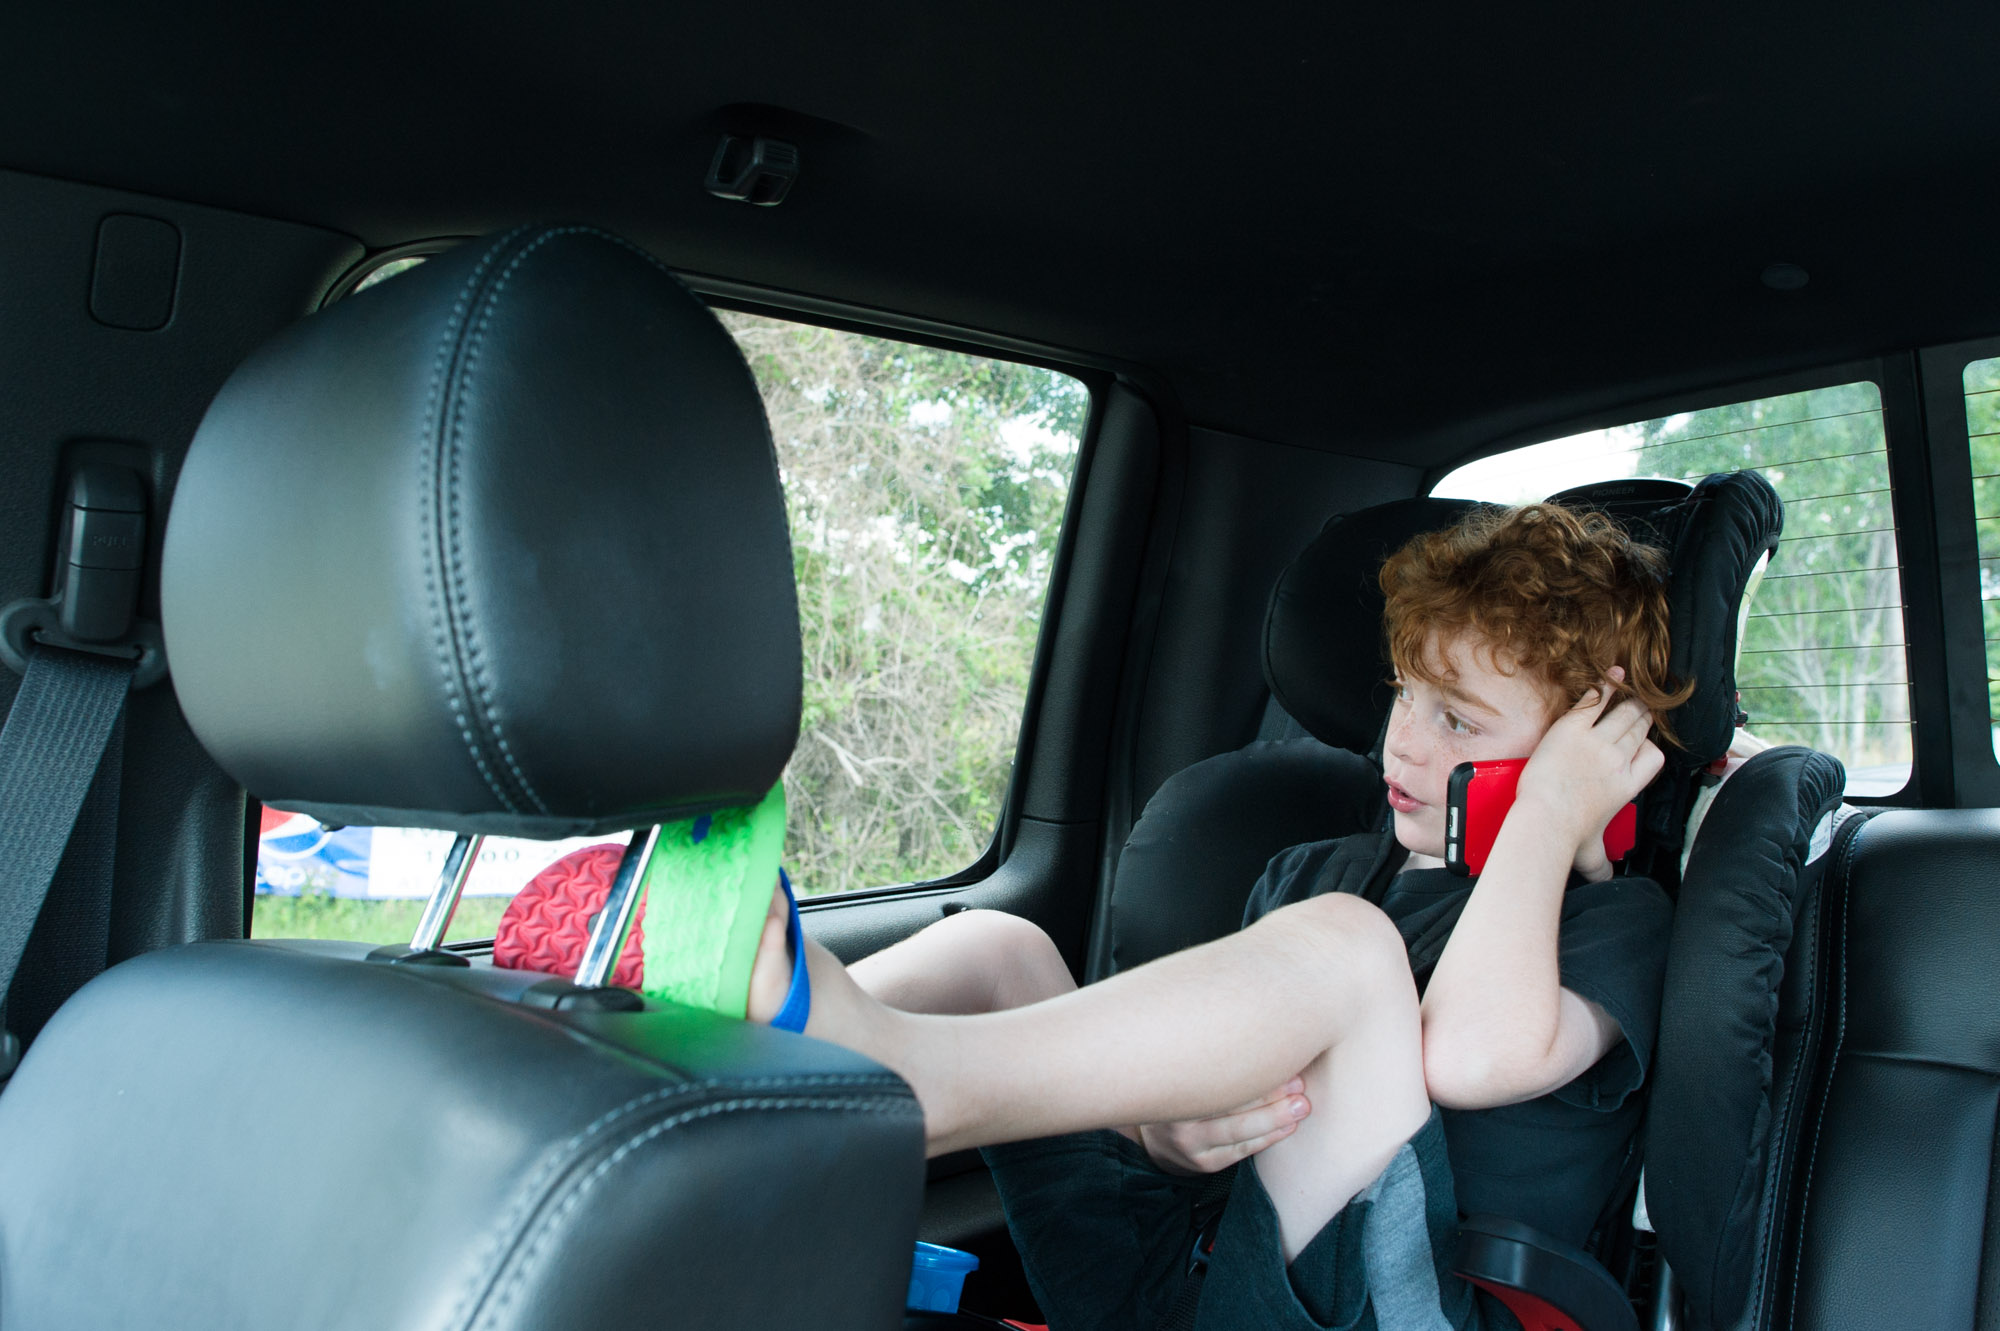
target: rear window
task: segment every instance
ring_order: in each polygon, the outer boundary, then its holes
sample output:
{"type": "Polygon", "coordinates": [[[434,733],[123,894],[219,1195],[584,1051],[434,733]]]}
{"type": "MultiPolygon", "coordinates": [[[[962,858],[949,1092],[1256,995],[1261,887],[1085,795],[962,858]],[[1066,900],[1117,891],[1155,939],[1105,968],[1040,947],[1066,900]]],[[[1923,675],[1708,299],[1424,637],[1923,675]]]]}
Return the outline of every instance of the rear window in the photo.
{"type": "Polygon", "coordinates": [[[1873,382],[1857,382],[1647,420],[1541,443],[1476,461],[1449,474],[1434,490],[1437,495],[1511,503],[1537,500],[1580,483],[1631,476],[1659,476],[1692,481],[1712,472],[1754,468],[1770,480],[1784,501],[1784,532],[1772,565],[1752,600],[1741,644],[1738,680],[1752,732],[1772,742],[1804,744],[1839,757],[1848,768],[1850,795],[1890,795],[1907,785],[1913,753],[1902,597],[1879,391],[1873,382]]]}
{"type": "MultiPolygon", "coordinates": [[[[1988,673],[1990,723],[2000,721],[2000,358],[1988,358],[1967,364],[1963,377],[1972,467],[1986,657],[1988,673]]],[[[2000,722],[1991,726],[1996,756],[2000,759],[2000,722]]]]}
{"type": "MultiPolygon", "coordinates": [[[[788,500],[804,649],[805,689],[802,736],[785,776],[791,808],[785,862],[801,894],[822,894],[945,877],[978,859],[992,839],[1009,779],[1045,595],[1090,398],[1083,383],[1051,370],[776,319],[718,311],[743,350],[765,398],[788,500]]],[[[258,860],[253,932],[264,937],[408,938],[452,841],[448,833],[394,828],[326,829],[305,816],[266,812],[258,860]]],[[[488,839],[448,937],[489,938],[510,896],[546,864],[592,840],[556,843],[488,839]]]]}

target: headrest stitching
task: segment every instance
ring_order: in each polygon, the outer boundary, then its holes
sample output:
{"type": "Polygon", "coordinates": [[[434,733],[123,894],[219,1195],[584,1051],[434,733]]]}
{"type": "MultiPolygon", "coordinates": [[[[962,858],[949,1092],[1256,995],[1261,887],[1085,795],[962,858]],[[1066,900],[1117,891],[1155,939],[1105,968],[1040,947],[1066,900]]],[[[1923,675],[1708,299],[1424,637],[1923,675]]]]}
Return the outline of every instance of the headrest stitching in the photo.
{"type": "MultiPolygon", "coordinates": [[[[462,453],[464,413],[456,410],[453,417],[450,458],[451,558],[454,620],[460,627],[466,646],[466,660],[480,708],[479,719],[526,801],[537,811],[546,815],[551,811],[525,773],[506,736],[493,701],[493,686],[484,661],[459,549],[459,464],[462,453]]],[[[493,314],[513,277],[532,254],[553,240],[570,235],[605,235],[594,228],[574,226],[547,230],[520,249],[481,300],[480,309],[456,377],[454,400],[462,401],[470,396],[481,349],[493,314]]]]}
{"type": "Polygon", "coordinates": [[[426,409],[418,452],[420,513],[428,529],[420,542],[426,598],[431,616],[434,648],[449,704],[466,749],[480,775],[501,805],[514,814],[521,811],[489,766],[471,728],[461,683],[455,666],[452,637],[440,590],[439,566],[444,560],[439,506],[440,418],[443,408],[443,388],[448,365],[462,335],[473,295],[494,259],[505,246],[504,240],[484,254],[465,282],[440,339],[427,392],[426,409]]]}
{"type": "Polygon", "coordinates": [[[608,1110],[560,1144],[547,1150],[514,1194],[498,1221],[487,1231],[478,1260],[483,1274],[479,1280],[464,1287],[445,1325],[459,1327],[472,1310],[471,1305],[495,1280],[505,1255],[504,1245],[512,1242],[526,1213],[544,1199],[544,1189],[555,1172],[574,1163],[584,1142],[639,1111],[675,1099],[689,1099],[723,1090],[739,1093],[767,1087],[797,1093],[809,1088],[874,1089],[883,1079],[882,1074],[802,1074],[791,1076],[692,1079],[654,1088],[608,1110]]]}
{"type": "MultiPolygon", "coordinates": [[[[628,239],[615,233],[590,226],[577,226],[572,230],[597,236],[629,251],[652,266],[669,279],[692,299],[706,306],[707,302],[690,289],[681,276],[657,257],[628,239]]],[[[734,336],[726,340],[736,362],[753,388],[757,388],[757,382],[748,360],[734,336]]],[[[756,423],[764,438],[776,471],[777,463],[775,443],[771,434],[768,415],[761,409],[756,415],[756,423]]]]}
{"type": "MultiPolygon", "coordinates": [[[[654,255],[623,236],[594,227],[578,226],[571,230],[597,236],[629,251],[658,270],[691,298],[706,306],[707,302],[693,292],[678,273],[654,255]]],[[[733,336],[726,340],[736,363],[753,388],[757,389],[757,381],[742,348],[733,336]]],[[[756,415],[756,422],[771,456],[774,470],[778,470],[776,451],[767,413],[761,409],[756,415]]]]}
{"type": "MultiPolygon", "coordinates": [[[[460,545],[459,478],[464,422],[463,411],[453,410],[448,474],[451,619],[465,645],[464,659],[479,706],[477,719],[525,801],[543,815],[551,812],[514,753],[493,703],[493,690],[469,596],[460,545]]],[[[546,230],[520,249],[480,301],[480,309],[455,376],[453,398],[456,403],[471,394],[481,348],[492,316],[514,275],[534,252],[555,239],[568,236],[589,236],[612,243],[641,258],[680,287],[679,279],[654,256],[621,237],[594,227],[570,226],[546,230]]],[[[500,795],[511,811],[521,812],[505,794],[500,795]]],[[[505,243],[494,247],[494,255],[507,248],[505,243]]]]}
{"type": "Polygon", "coordinates": [[[911,1097],[887,1095],[857,1101],[803,1095],[744,1097],[693,1107],[654,1122],[634,1134],[569,1185],[541,1201],[556,1203],[548,1212],[532,1216],[520,1235],[520,1247],[507,1251],[503,1276],[485,1296],[470,1326],[476,1329],[508,1324],[505,1316],[569,1221],[605,1179],[615,1175],[626,1158],[686,1124],[718,1116],[748,1112],[803,1111],[891,1116],[906,1119],[916,1116],[917,1106],[911,1097]]]}

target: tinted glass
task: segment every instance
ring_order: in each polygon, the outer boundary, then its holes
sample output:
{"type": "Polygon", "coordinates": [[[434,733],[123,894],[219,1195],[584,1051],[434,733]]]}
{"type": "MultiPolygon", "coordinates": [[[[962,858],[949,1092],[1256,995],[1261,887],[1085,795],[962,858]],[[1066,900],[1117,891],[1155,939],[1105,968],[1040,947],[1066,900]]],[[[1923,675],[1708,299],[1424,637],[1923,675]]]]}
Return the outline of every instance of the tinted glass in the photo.
{"type": "MultiPolygon", "coordinates": [[[[2000,358],[1990,358],[1967,364],[1963,376],[1975,497],[1975,512],[1989,687],[1989,718],[2000,718],[2000,358]]],[[[1993,728],[1996,757],[2000,757],[2000,723],[1993,728]]]]}
{"type": "Polygon", "coordinates": [[[1863,381],[1627,424],[1526,447],[1469,464],[1444,479],[1433,493],[1506,502],[1527,502],[1588,481],[1642,475],[1694,480],[1711,472],[1751,468],[1763,472],[1784,500],[1784,532],[1776,557],[1749,607],[1737,675],[1751,730],[1768,741],[1808,745],[1840,757],[1849,769],[1849,792],[1862,795],[1894,793],[1908,782],[1912,750],[1902,600],[1879,391],[1863,381]]]}

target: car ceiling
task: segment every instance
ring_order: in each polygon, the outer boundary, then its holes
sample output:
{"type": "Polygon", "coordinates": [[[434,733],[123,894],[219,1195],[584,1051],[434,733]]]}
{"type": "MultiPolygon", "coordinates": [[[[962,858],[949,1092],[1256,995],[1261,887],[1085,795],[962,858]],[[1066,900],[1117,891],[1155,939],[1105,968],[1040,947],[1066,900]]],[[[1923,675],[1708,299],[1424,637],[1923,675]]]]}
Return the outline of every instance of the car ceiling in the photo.
{"type": "Polygon", "coordinates": [[[734,3],[703,8],[601,2],[291,6],[192,0],[180,6],[36,6],[13,13],[0,62],[0,165],[336,228],[377,247],[549,217],[581,217],[627,231],[682,269],[929,319],[1147,367],[1168,381],[1195,424],[1430,467],[1508,434],[1656,395],[2000,328],[2000,81],[1992,76],[2000,7],[1966,2],[1923,6],[1675,5],[1148,6],[734,3]],[[723,129],[772,133],[800,146],[800,182],[782,206],[764,210],[707,196],[702,179],[723,129]],[[1806,269],[1803,290],[1771,291],[1759,278],[1773,261],[1806,269]]]}

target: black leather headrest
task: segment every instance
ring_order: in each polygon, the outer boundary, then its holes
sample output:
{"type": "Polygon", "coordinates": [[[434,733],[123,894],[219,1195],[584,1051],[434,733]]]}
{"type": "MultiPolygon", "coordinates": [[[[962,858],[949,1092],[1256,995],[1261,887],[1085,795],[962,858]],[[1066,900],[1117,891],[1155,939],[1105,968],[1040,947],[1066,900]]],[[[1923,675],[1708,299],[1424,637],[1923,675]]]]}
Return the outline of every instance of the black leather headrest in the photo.
{"type": "Polygon", "coordinates": [[[1692,698],[1667,717],[1681,747],[1668,749],[1669,762],[1692,768],[1706,765],[1725,754],[1743,717],[1737,692],[1736,667],[1746,588],[1761,562],[1775,552],[1783,524],[1782,502],[1770,482],[1753,470],[1704,477],[1687,499],[1662,512],[1654,519],[1670,552],[1669,611],[1671,630],[1670,667],[1675,677],[1696,683],[1692,698]]]}
{"type": "MultiPolygon", "coordinates": [[[[1693,697],[1666,718],[1683,747],[1668,749],[1670,762],[1687,769],[1705,766],[1727,750],[1739,718],[1735,676],[1740,606],[1758,562],[1775,548],[1782,525],[1782,507],[1774,488],[1755,471],[1711,475],[1692,488],[1681,482],[1643,478],[1579,487],[1551,497],[1553,502],[1608,512],[1638,537],[1669,551],[1670,663],[1676,679],[1695,681],[1693,697]]],[[[1480,505],[1472,501],[1424,498],[1396,501],[1332,518],[1282,573],[1272,593],[1263,630],[1266,680],[1280,705],[1316,738],[1329,745],[1365,753],[1373,750],[1391,701],[1381,623],[1384,599],[1375,578],[1384,559],[1412,537],[1450,525],[1480,505]]]]}
{"type": "Polygon", "coordinates": [[[341,823],[399,824],[540,837],[603,833],[751,801],[775,783],[796,741],[801,699],[800,645],[783,495],[758,391],[734,343],[703,306],[651,257],[607,232],[572,226],[527,228],[463,246],[297,324],[237,369],[211,406],[188,452],[167,529],[162,586],[164,628],[180,702],[195,732],[222,766],[267,803],[341,823]]]}
{"type": "Polygon", "coordinates": [[[1690,770],[1708,765],[1727,751],[1742,716],[1737,694],[1736,665],[1745,595],[1759,564],[1776,549],[1783,523],[1782,504],[1773,486],[1756,471],[1711,474],[1692,487],[1683,482],[1643,478],[1576,487],[1551,497],[1551,501],[1609,513],[1637,536],[1660,546],[1669,552],[1670,667],[1675,678],[1696,683],[1694,695],[1666,718],[1680,745],[1666,748],[1669,763],[1690,770]]]}
{"type": "Polygon", "coordinates": [[[1465,500],[1419,498],[1392,502],[1333,517],[1285,569],[1273,589],[1265,618],[1263,652],[1266,680],[1277,702],[1314,737],[1334,747],[1365,753],[1373,749],[1393,697],[1386,683],[1390,670],[1381,624],[1385,601],[1376,577],[1384,560],[1416,535],[1450,526],[1481,505],[1465,500]]]}

